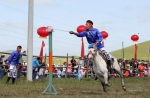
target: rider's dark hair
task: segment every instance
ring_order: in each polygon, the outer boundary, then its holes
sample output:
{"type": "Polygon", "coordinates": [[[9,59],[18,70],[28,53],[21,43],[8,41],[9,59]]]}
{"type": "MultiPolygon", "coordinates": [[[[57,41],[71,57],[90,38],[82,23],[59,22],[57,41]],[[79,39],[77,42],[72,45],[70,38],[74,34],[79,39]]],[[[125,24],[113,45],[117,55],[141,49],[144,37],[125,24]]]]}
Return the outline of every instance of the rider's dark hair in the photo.
{"type": "Polygon", "coordinates": [[[23,47],[19,45],[20,46],[16,46],[21,49],[23,47]]]}
{"type": "Polygon", "coordinates": [[[90,20],[85,21],[88,22],[92,24],[93,26],[93,22],[90,20]]]}

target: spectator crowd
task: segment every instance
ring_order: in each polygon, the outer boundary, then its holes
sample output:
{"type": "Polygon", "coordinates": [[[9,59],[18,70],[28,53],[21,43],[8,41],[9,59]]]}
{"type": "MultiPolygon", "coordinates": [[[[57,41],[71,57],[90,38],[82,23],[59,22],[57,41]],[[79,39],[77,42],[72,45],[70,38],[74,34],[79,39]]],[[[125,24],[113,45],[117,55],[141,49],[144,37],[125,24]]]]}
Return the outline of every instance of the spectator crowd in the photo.
{"type": "MultiPolygon", "coordinates": [[[[53,78],[76,78],[81,79],[79,78],[85,77],[92,78],[92,77],[96,79],[96,76],[94,72],[93,71],[93,63],[86,58],[79,57],[78,61],[77,59],[75,59],[72,55],[72,60],[71,58],[70,62],[64,62],[61,66],[61,64],[59,65],[53,64],[53,68],[52,72],[53,74],[53,78]]],[[[133,60],[135,59],[127,60],[118,59],[118,63],[122,69],[123,71],[124,77],[128,78],[129,77],[146,77],[150,76],[150,62],[145,60],[135,60],[137,61],[133,60]]],[[[32,69],[32,73],[33,79],[43,79],[48,76],[48,69],[49,65],[41,62],[41,58],[39,57],[35,57],[37,58],[33,58],[32,69]]],[[[2,79],[5,75],[10,76],[10,69],[8,65],[13,64],[14,60],[16,60],[13,55],[16,51],[12,53],[10,57],[5,59],[5,56],[3,55],[0,56],[0,79],[2,79]],[[11,56],[12,62],[10,59],[11,56]]],[[[17,74],[16,78],[18,79],[22,76],[26,77],[27,69],[27,64],[23,61],[22,56],[26,56],[26,52],[24,51],[23,53],[19,52],[19,58],[18,63],[14,63],[16,64],[16,69],[15,71],[17,74]]],[[[110,74],[115,78],[119,77],[119,75],[114,71],[110,74]]],[[[8,81],[9,79],[9,77],[8,77],[8,81]]]]}

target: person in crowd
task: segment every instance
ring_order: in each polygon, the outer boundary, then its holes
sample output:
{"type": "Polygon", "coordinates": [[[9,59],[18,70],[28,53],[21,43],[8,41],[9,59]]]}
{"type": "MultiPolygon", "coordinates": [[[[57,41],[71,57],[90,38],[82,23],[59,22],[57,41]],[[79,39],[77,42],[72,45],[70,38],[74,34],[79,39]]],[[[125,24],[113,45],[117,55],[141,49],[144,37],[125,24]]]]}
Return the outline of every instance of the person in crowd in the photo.
{"type": "Polygon", "coordinates": [[[144,62],[141,62],[139,66],[138,67],[140,77],[144,77],[144,68],[145,70],[144,62]]]}
{"type": "Polygon", "coordinates": [[[70,61],[68,64],[67,73],[69,79],[72,75],[72,63],[70,61]]]}
{"type": "Polygon", "coordinates": [[[64,78],[66,74],[67,64],[68,63],[64,62],[61,70],[61,76],[64,78]]]}
{"type": "Polygon", "coordinates": [[[148,69],[147,71],[148,67],[148,63],[146,62],[144,62],[144,77],[147,77],[148,75],[148,69]]]}
{"type": "Polygon", "coordinates": [[[66,70],[67,64],[68,63],[64,62],[62,68],[63,66],[62,70],[62,74],[65,75],[66,74],[66,70]]]}
{"type": "Polygon", "coordinates": [[[43,63],[39,69],[39,73],[37,74],[39,74],[39,78],[42,79],[44,78],[44,76],[46,68],[45,69],[45,64],[43,63]]]}
{"type": "Polygon", "coordinates": [[[4,64],[3,63],[3,59],[4,58],[0,57],[0,65],[4,64]]]}
{"type": "Polygon", "coordinates": [[[2,79],[5,73],[5,66],[3,66],[4,62],[4,55],[1,55],[0,60],[0,79],[2,79]]]}
{"type": "Polygon", "coordinates": [[[148,68],[147,66],[148,73],[148,77],[150,77],[150,62],[148,60],[148,68]]]}
{"type": "Polygon", "coordinates": [[[32,61],[32,68],[33,66],[32,73],[32,78],[35,79],[38,71],[38,68],[42,65],[38,62],[40,62],[40,57],[36,57],[38,58],[34,58],[32,61]]]}
{"type": "Polygon", "coordinates": [[[84,67],[84,61],[82,57],[79,57],[78,65],[81,65],[79,66],[84,67]]]}
{"type": "Polygon", "coordinates": [[[74,69],[73,76],[74,78],[78,78],[78,72],[75,70],[74,69]]]}
{"type": "Polygon", "coordinates": [[[18,71],[17,69],[18,73],[17,71],[17,79],[19,79],[21,75],[22,71],[22,66],[23,68],[22,64],[23,66],[23,61],[22,56],[26,56],[26,51],[22,51],[24,52],[20,53],[19,65],[17,67],[18,71]]]}
{"type": "Polygon", "coordinates": [[[8,60],[9,62],[9,66],[8,64],[9,68],[9,72],[10,70],[6,83],[8,84],[10,79],[12,78],[12,84],[16,83],[15,82],[15,80],[17,76],[16,66],[19,64],[20,57],[20,53],[22,48],[21,46],[17,46],[17,50],[13,51],[10,56],[8,60]]]}
{"type": "Polygon", "coordinates": [[[62,73],[60,68],[58,68],[57,74],[58,78],[61,78],[61,73],[62,73]]]}
{"type": "Polygon", "coordinates": [[[72,58],[70,62],[72,63],[72,73],[74,70],[75,65],[76,67],[76,59],[75,61],[74,56],[72,56],[72,58]]]}
{"type": "Polygon", "coordinates": [[[127,79],[127,77],[131,77],[130,68],[130,64],[129,63],[125,65],[126,69],[125,70],[124,75],[127,79]]]}

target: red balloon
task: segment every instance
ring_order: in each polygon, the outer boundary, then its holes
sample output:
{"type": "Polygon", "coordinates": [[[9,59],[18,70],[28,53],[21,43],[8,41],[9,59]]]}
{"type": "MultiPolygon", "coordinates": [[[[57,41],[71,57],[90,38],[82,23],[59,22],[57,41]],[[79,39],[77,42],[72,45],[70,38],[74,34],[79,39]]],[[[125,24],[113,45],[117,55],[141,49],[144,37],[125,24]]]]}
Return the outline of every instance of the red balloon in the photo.
{"type": "Polygon", "coordinates": [[[105,31],[101,31],[101,33],[104,39],[106,39],[108,37],[108,33],[105,31]]]}
{"type": "Polygon", "coordinates": [[[47,37],[49,34],[50,33],[46,31],[47,27],[40,27],[37,31],[38,35],[41,37],[47,37]]]}
{"type": "Polygon", "coordinates": [[[80,33],[86,30],[86,26],[82,25],[81,25],[77,27],[77,32],[80,33]]]}
{"type": "Polygon", "coordinates": [[[138,41],[139,40],[139,36],[135,34],[131,36],[131,40],[134,41],[138,41]]]}

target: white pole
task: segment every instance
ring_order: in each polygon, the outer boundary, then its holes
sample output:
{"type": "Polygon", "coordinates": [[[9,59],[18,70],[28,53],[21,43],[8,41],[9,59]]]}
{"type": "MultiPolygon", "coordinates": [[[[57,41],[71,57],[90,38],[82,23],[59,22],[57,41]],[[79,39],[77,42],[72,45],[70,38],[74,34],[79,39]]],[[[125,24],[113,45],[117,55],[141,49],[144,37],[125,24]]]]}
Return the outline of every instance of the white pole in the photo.
{"type": "Polygon", "coordinates": [[[28,81],[32,81],[32,64],[33,50],[33,10],[34,0],[29,0],[28,11],[28,33],[27,48],[27,52],[28,50],[27,55],[27,79],[28,81]]]}

